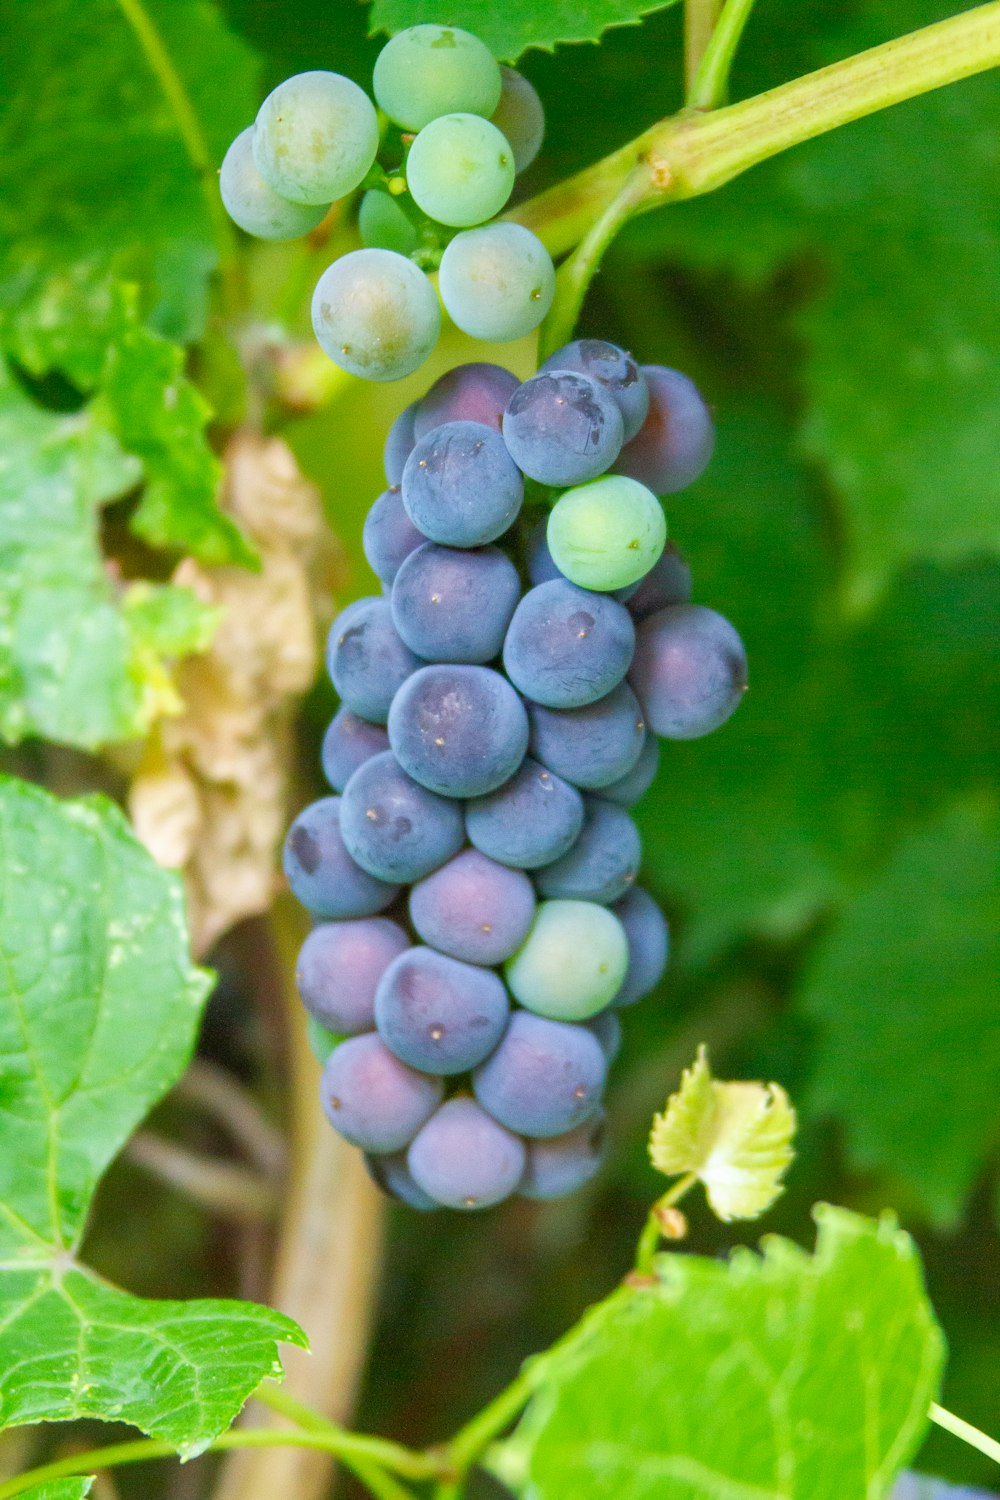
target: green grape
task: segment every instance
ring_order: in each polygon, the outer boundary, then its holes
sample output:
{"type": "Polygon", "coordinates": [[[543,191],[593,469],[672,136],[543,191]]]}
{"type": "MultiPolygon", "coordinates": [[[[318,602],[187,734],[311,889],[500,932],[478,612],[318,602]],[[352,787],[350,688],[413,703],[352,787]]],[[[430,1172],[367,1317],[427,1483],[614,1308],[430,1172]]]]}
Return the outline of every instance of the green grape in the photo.
{"type": "Polygon", "coordinates": [[[513,68],[501,64],[502,92],[500,102],[490,119],[508,139],[514,155],[516,172],[520,174],[533,162],[542,145],[545,127],[544,111],[540,98],[530,81],[513,68]]]}
{"type": "Polygon", "coordinates": [[[609,1004],[622,986],[629,962],[628,940],[620,919],[604,906],[581,900],[553,900],[540,903],[526,940],[504,967],[510,993],[527,1009],[553,1020],[576,1021],[588,1019],[609,1004]]]}
{"type": "Polygon", "coordinates": [[[546,537],[551,556],[561,574],[579,586],[600,592],[627,587],[642,578],[657,563],[666,541],[666,520],[658,499],[642,483],[622,476],[606,475],[566,491],[554,506],[549,518],[546,537]]]}
{"type": "Polygon", "coordinates": [[[504,206],[513,187],[515,174],[512,150],[500,131],[487,120],[469,113],[454,113],[437,118],[421,130],[414,141],[407,160],[406,173],[409,190],[420,208],[437,222],[456,227],[471,227],[491,218],[504,206]]]}
{"type": "Polygon", "coordinates": [[[261,176],[281,196],[302,204],[328,203],[356,189],[372,165],[378,148],[379,132],[376,112],[367,95],[351,80],[332,72],[312,71],[293,76],[274,89],[261,106],[255,126],[253,144],[254,157],[261,176]]]}
{"type": "Polygon", "coordinates": [[[417,230],[397,200],[389,194],[373,188],[363,195],[358,213],[358,224],[361,240],[366,247],[385,249],[407,256],[416,248],[418,241],[417,230]]]}
{"type": "Polygon", "coordinates": [[[440,264],[439,287],[443,304],[457,327],[481,340],[505,342],[522,337],[538,326],[551,306],[555,289],[555,272],[549,252],[529,229],[515,223],[494,223],[457,234],[446,248],[440,264]]]}
{"type": "Polygon", "coordinates": [[[240,228],[256,237],[267,240],[288,240],[304,235],[317,226],[327,212],[328,204],[302,205],[281,197],[270,188],[260,175],[254,162],[252,149],[253,127],[249,127],[236,137],[226,154],[220,170],[220,194],[227,213],[240,228]]]}
{"type": "Polygon", "coordinates": [[[311,1050],[321,1066],[325,1064],[329,1057],[344,1038],[329,1030],[309,1014],[306,1021],[307,1039],[311,1050]]]}
{"type": "Polygon", "coordinates": [[[426,359],[438,339],[441,317],[437,295],[427,277],[413,262],[390,250],[376,248],[355,250],[333,262],[318,280],[312,302],[313,329],[324,352],[336,363],[349,372],[374,381],[393,381],[413,372],[426,359]]]}
{"type": "Polygon", "coordinates": [[[376,61],[373,80],[375,98],[386,115],[409,131],[416,131],[441,116],[459,111],[488,118],[499,105],[501,94],[501,70],[486,46],[475,36],[458,28],[421,23],[400,32],[387,43],[376,61]]]}

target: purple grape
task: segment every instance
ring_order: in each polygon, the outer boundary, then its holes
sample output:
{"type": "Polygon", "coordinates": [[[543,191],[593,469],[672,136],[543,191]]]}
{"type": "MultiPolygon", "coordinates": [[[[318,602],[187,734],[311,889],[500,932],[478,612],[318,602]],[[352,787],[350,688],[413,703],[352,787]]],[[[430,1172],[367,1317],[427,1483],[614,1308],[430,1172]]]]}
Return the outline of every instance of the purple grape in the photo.
{"type": "Polygon", "coordinates": [[[638,629],[635,656],[628,676],[653,732],[667,739],[693,739],[707,734],[721,726],[739,706],[747,685],[747,661],[744,646],[734,627],[717,612],[699,605],[681,605],[664,609],[646,619],[638,629]]]}
{"type": "Polygon", "coordinates": [[[641,859],[641,844],[638,831],[630,815],[623,808],[596,798],[586,798],[583,828],[577,841],[562,858],[539,871],[536,880],[540,894],[547,899],[587,901],[608,905],[622,897],[635,882],[641,859]]]}
{"type": "Polygon", "coordinates": [[[598,1108],[606,1075],[606,1062],[599,1042],[587,1026],[544,1018],[525,1010],[515,1011],[501,1043],[473,1075],[475,1095],[482,1107],[503,1125],[521,1135],[546,1138],[566,1133],[591,1116],[598,1108]]]}
{"type": "Polygon", "coordinates": [[[345,847],[340,828],[341,797],[333,796],[318,800],[304,809],[291,825],[283,849],[283,866],[291,890],[303,906],[322,919],[367,918],[385,909],[399,895],[399,886],[374,878],[353,860],[345,847]]]}
{"type": "Polygon", "coordinates": [[[417,404],[413,429],[416,440],[420,440],[435,428],[454,421],[469,421],[486,425],[499,433],[503,414],[509,400],[519,383],[517,377],[501,366],[484,362],[473,362],[453,368],[440,377],[417,404]]]}
{"type": "Polygon", "coordinates": [[[535,894],[530,880],[522,871],[509,868],[490,859],[476,849],[466,849],[412,888],[409,900],[409,916],[419,936],[433,948],[468,963],[491,966],[504,962],[521,944],[530,928],[535,908],[535,894]]]}
{"type": "Polygon", "coordinates": [[[359,716],[377,724],[385,724],[394,695],[403,682],[424,663],[403,643],[394,626],[388,601],[378,598],[369,598],[352,603],[334,622],[327,641],[327,666],[333,685],[345,705],[359,716]]]}
{"type": "Polygon", "coordinates": [[[692,578],[690,568],[677,547],[668,541],[660,557],[653,567],[636,586],[628,601],[629,612],[637,622],[666,607],[690,602],[692,590],[692,578]]]}
{"type": "Polygon", "coordinates": [[[524,1170],[526,1153],[524,1143],[494,1120],[471,1099],[459,1096],[449,1100],[434,1114],[412,1143],[407,1156],[409,1169],[415,1182],[435,1202],[454,1209],[471,1210],[488,1208],[510,1196],[518,1186],[524,1170]]]}
{"type": "Polygon", "coordinates": [[[622,1026],[620,1018],[615,1009],[607,1008],[588,1020],[584,1023],[597,1039],[605,1056],[606,1062],[610,1066],[617,1056],[622,1043],[622,1026]]]}
{"type": "Polygon", "coordinates": [[[424,666],[405,682],[394,699],[389,716],[390,744],[404,770],[422,785],[446,797],[466,798],[484,795],[510,779],[523,760],[528,740],[528,719],[520,699],[505,678],[487,667],[460,665],[424,666]]]}
{"type": "Polygon", "coordinates": [[[425,538],[412,523],[403,505],[401,491],[397,486],[388,489],[374,502],[365,519],[362,538],[364,552],[369,565],[383,584],[391,584],[402,564],[411,553],[425,542],[425,538]]]}
{"type": "Polygon", "coordinates": [[[386,917],[321,924],[314,928],[304,942],[297,959],[296,982],[300,996],[307,1010],[322,1026],[339,1035],[353,1035],[374,1029],[374,1002],[377,985],[390,963],[411,945],[404,930],[386,917]]]}
{"type": "Polygon", "coordinates": [[[370,723],[343,707],[337,711],[325,734],[322,747],[322,763],[325,776],[334,790],[341,792],[355,770],[373,756],[389,749],[387,730],[382,726],[370,723]]]}
{"type": "Polygon", "coordinates": [[[406,460],[415,444],[414,424],[418,402],[409,405],[396,417],[389,430],[384,447],[384,468],[387,482],[391,486],[400,486],[406,460]]]}
{"type": "Polygon", "coordinates": [[[495,791],[470,802],[466,809],[466,828],[469,839],[481,852],[500,863],[520,869],[535,869],[550,863],[566,852],[576,840],[583,825],[583,800],[578,790],[528,756],[514,777],[495,791]]]}
{"type": "Polygon", "coordinates": [[[637,480],[659,495],[676,492],[690,484],[703,472],[711,457],[714,445],[714,427],[708,408],[694,383],[679,371],[660,366],[647,365],[640,368],[649,388],[649,412],[639,432],[622,449],[614,465],[614,471],[637,480]]]}
{"type": "Polygon", "coordinates": [[[632,770],[640,756],[646,733],[645,719],[638,700],[627,683],[622,683],[596,702],[578,709],[558,710],[531,704],[528,709],[531,728],[530,747],[532,755],[553,772],[575,785],[589,789],[599,789],[620,780],[632,770]]]}
{"type": "Polygon", "coordinates": [[[402,483],[403,502],[413,524],[431,541],[455,547],[473,547],[492,542],[510,527],[518,515],[523,499],[523,478],[498,432],[477,422],[458,421],[435,428],[417,443],[405,466],[402,483]]]}
{"type": "Polygon", "coordinates": [[[669,953],[669,930],[665,919],[658,905],[648,893],[639,887],[635,887],[612,907],[625,929],[629,951],[629,965],[624,982],[613,1002],[616,1008],[631,1005],[652,991],[658,983],[666,967],[669,953]]]}
{"type": "Polygon", "coordinates": [[[538,374],[522,384],[509,401],[502,423],[503,439],[516,464],[527,475],[546,485],[569,486],[597,477],[612,465],[622,445],[623,425],[620,408],[609,393],[589,377],[565,371],[538,374]]]}
{"type": "Polygon", "coordinates": [[[464,823],[461,810],[453,801],[437,795],[407,775],[390,750],[365,762],[351,778],[344,790],[340,812],[341,835],[351,857],[364,869],[381,880],[408,882],[421,879],[456,854],[464,840],[464,823]]]}
{"type": "Polygon", "coordinates": [[[595,1176],[599,1170],[605,1154],[606,1142],[605,1116],[603,1111],[566,1134],[548,1140],[533,1140],[528,1143],[526,1168],[518,1191],[524,1196],[536,1200],[552,1200],[571,1195],[595,1176]]]}
{"type": "Polygon", "coordinates": [[[366,1151],[376,1153],[394,1153],[405,1148],[437,1108],[443,1096],[443,1081],[412,1069],[395,1056],[375,1033],[348,1038],[333,1051],[323,1070],[320,1098],[329,1121],[345,1139],[366,1151]]]}
{"type": "Polygon", "coordinates": [[[405,1151],[384,1155],[366,1154],[364,1158],[366,1168],[374,1182],[386,1195],[411,1208],[424,1212],[436,1210],[440,1206],[416,1184],[409,1170],[405,1151]]]}
{"type": "Polygon", "coordinates": [[[375,1002],[376,1029],[391,1051],[411,1066],[436,1075],[453,1075],[468,1071],[489,1056],[505,1031],[509,1015],[509,1000],[503,983],[493,971],[464,963],[426,946],[409,948],[390,965],[379,982],[375,1002]]]}
{"type": "Polygon", "coordinates": [[[636,631],[626,608],[609,597],[579,588],[564,579],[555,579],[529,590],[515,610],[504,644],[503,665],[516,688],[533,701],[551,708],[579,708],[604,696],[623,680],[632,659],[636,631]]]}
{"type": "Polygon", "coordinates": [[[564,346],[549,357],[539,368],[544,372],[567,370],[586,375],[603,387],[619,406],[623,420],[624,441],[629,442],[641,429],[649,411],[650,397],[648,385],[632,356],[617,346],[603,340],[579,339],[564,346]]]}
{"type": "Polygon", "coordinates": [[[647,731],[640,755],[632,770],[619,780],[601,788],[600,793],[601,798],[624,807],[631,807],[640,801],[654,781],[659,767],[660,757],[660,743],[654,734],[647,731]]]}
{"type": "Polygon", "coordinates": [[[528,536],[526,547],[526,563],[529,580],[535,586],[554,580],[561,580],[564,576],[557,567],[548,548],[547,535],[548,515],[533,525],[528,536]]]}
{"type": "Polygon", "coordinates": [[[437,662],[486,663],[500,655],[506,632],[520,596],[520,582],[516,568],[506,554],[492,546],[463,551],[426,542],[406,559],[394,582],[391,600],[393,619],[404,642],[421,657],[437,662]]]}
{"type": "Polygon", "coordinates": [[[544,109],[539,95],[529,80],[516,70],[502,64],[500,68],[502,85],[500,101],[491,119],[507,140],[512,150],[516,173],[524,171],[536,157],[543,141],[545,124],[544,109]]]}

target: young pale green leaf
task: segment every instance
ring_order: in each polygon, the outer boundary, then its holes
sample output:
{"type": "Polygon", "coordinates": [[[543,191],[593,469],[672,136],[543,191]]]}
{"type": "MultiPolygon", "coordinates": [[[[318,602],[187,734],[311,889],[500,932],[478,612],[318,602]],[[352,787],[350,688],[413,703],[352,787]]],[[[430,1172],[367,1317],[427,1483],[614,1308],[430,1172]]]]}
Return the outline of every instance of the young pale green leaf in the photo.
{"type": "Polygon", "coordinates": [[[648,1147],[653,1166],[666,1175],[695,1174],[704,1185],[710,1206],[722,1221],[756,1218],[768,1209],[783,1191],[782,1179],[794,1156],[792,1145],[797,1118],[785,1092],[778,1084],[716,1081],[711,1075],[706,1049],[702,1046],[692,1067],[683,1073],[680,1090],[669,1099],[665,1112],[655,1116],[648,1147]]]}
{"type": "Polygon", "coordinates": [[[250,1304],[146,1302],[97,1281],[75,1260],[90,1202],[101,1173],[140,1119],[177,1079],[189,1058],[210,977],[190,963],[180,884],[150,859],[115,806],[100,797],[64,804],[39,789],[6,777],[0,781],[0,863],[8,875],[0,922],[0,1129],[6,1146],[0,1161],[0,1426],[85,1416],[128,1421],[192,1454],[224,1429],[262,1378],[277,1372],[277,1342],[305,1342],[290,1319],[250,1304]]]}
{"type": "Polygon", "coordinates": [[[659,1257],[657,1286],[621,1289],[590,1313],[553,1353],[538,1360],[535,1393],[514,1436],[498,1447],[497,1472],[528,1500],[749,1500],[887,1500],[897,1475],[920,1443],[938,1387],[944,1352],[943,1340],[924,1290],[914,1243],[888,1216],[877,1223],[821,1204],[815,1211],[820,1232],[812,1257],[784,1239],[767,1238],[760,1256],[738,1249],[727,1263],[684,1254],[659,1257]]]}
{"type": "MultiPolygon", "coordinates": [[[[447,9],[447,23],[466,28],[481,38],[501,61],[513,62],[528,48],[551,50],[559,43],[597,41],[609,27],[639,23],[644,16],[677,2],[673,0],[549,0],[542,6],[535,0],[508,0],[502,5],[484,5],[481,0],[454,0],[447,9]]],[[[372,30],[392,33],[421,22],[441,22],[442,6],[434,0],[373,0],[371,20],[372,30]]]]}
{"type": "Polygon", "coordinates": [[[77,1476],[48,1482],[31,1488],[22,1493],[22,1500],[84,1500],[90,1493],[94,1477],[77,1476]]]}
{"type": "Polygon", "coordinates": [[[186,589],[140,583],[119,590],[105,569],[98,537],[100,507],[135,486],[140,467],[88,413],[60,417],[38,408],[0,367],[0,638],[6,647],[0,658],[0,738],[14,743],[33,734],[86,749],[139,735],[175,699],[168,669],[170,661],[205,646],[215,617],[186,589]]]}
{"type": "Polygon", "coordinates": [[[803,981],[798,1005],[819,1031],[812,1090],[804,1102],[813,1114],[838,1113],[852,1159],[863,1169],[885,1171],[903,1178],[916,1200],[939,1225],[954,1223],[968,1190],[995,1147],[1000,1077],[1000,1026],[995,999],[1000,956],[995,856],[999,824],[992,807],[964,804],[947,809],[901,841],[886,863],[856,894],[827,935],[803,981]]]}

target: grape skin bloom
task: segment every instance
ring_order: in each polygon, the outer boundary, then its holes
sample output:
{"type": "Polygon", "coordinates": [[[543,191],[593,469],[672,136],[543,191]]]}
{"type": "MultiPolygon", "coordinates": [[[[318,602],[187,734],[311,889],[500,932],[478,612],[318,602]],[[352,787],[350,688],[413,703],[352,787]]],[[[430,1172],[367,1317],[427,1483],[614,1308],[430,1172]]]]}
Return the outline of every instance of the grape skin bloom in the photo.
{"type": "Polygon", "coordinates": [[[391,1051],[408,1065],[434,1075],[454,1076],[473,1068],[491,1053],[505,1031],[509,1015],[509,999],[501,979],[489,969],[468,964],[427,947],[417,946],[400,955],[384,972],[375,996],[375,1016],[378,1032],[391,1051]]]}
{"type": "Polygon", "coordinates": [[[422,940],[440,952],[469,963],[492,966],[508,959],[525,939],[533,921],[536,903],[534,889],[525,872],[503,866],[474,849],[466,849],[412,888],[408,902],[411,922],[422,940]]]}
{"type": "Polygon", "coordinates": [[[637,434],[647,417],[650,401],[649,388],[645,378],[631,355],[617,346],[604,340],[578,339],[564,346],[546,359],[540,367],[541,371],[569,370],[584,374],[604,387],[617,403],[622,413],[625,442],[637,434]]]}
{"type": "Polygon", "coordinates": [[[377,114],[369,97],[353,81],[335,73],[316,70],[295,75],[277,86],[262,104],[254,126],[253,151],[259,174],[277,194],[300,204],[327,205],[356,189],[375,160],[379,138],[377,114]]]}
{"type": "Polygon", "coordinates": [[[411,146],[406,166],[407,185],[415,202],[430,218],[449,227],[468,228],[492,218],[503,208],[513,188],[515,175],[513,153],[500,131],[486,119],[470,113],[454,113],[437,117],[421,130],[411,146]]]}
{"type": "Polygon", "coordinates": [[[526,940],[505,966],[506,980],[513,996],[531,1012],[559,1021],[584,1021],[606,1008],[621,988],[628,965],[628,944],[623,925],[612,912],[587,900],[546,900],[539,906],[526,940]]]}
{"type": "Polygon", "coordinates": [[[638,699],[627,683],[622,683],[602,699],[578,709],[556,710],[533,704],[527,706],[531,727],[530,746],[532,755],[557,775],[576,786],[595,791],[619,780],[631,771],[639,758],[645,740],[646,724],[638,699]]]}
{"type": "Polygon", "coordinates": [[[512,149],[516,173],[520,174],[533,162],[543,143],[545,127],[544,109],[539,95],[528,79],[518,71],[506,65],[500,64],[501,93],[499,102],[490,119],[507,139],[512,149]]]}
{"type": "Polygon", "coordinates": [[[522,225],[496,222],[458,234],[446,247],[439,268],[439,289],[444,306],[455,325],[470,336],[489,342],[510,342],[526,335],[540,324],[551,307],[555,292],[555,271],[550,255],[536,235],[522,225]]]}
{"type": "Polygon", "coordinates": [[[389,741],[402,767],[418,782],[443,796],[457,798],[479,797],[508,781],[523,761],[528,741],[528,719],[520,699],[505,678],[486,666],[442,665],[422,667],[397,691],[389,715],[389,741]]]}
{"type": "Polygon", "coordinates": [[[398,924],[383,916],[368,919],[319,924],[307,937],[299,953],[296,969],[296,982],[300,996],[307,1010],[325,1029],[341,1035],[359,1034],[374,1029],[374,1001],[378,983],[390,963],[410,946],[410,939],[398,924]]]}
{"type": "Polygon", "coordinates": [[[413,1141],[407,1156],[407,1163],[414,1182],[436,1202],[453,1209],[468,1211],[487,1208],[501,1202],[515,1191],[524,1173],[526,1157],[525,1145],[516,1135],[499,1124],[472,1099],[460,1096],[448,1100],[432,1117],[413,1141]]]}
{"type": "Polygon", "coordinates": [[[585,1026],[549,1019],[523,1009],[513,1013],[506,1032],[498,1047],[473,1074],[474,1093],[481,1106],[501,1124],[523,1136],[545,1138],[565,1134],[595,1113],[599,1106],[606,1077],[606,1062],[597,1038],[585,1026]]]}
{"type": "Polygon", "coordinates": [[[566,1197],[577,1191],[598,1173],[606,1152],[606,1129],[604,1111],[565,1135],[547,1140],[536,1140],[528,1143],[526,1167],[519,1190],[522,1196],[533,1200],[546,1201],[566,1197]]]}
{"type": "Polygon", "coordinates": [[[525,474],[543,484],[558,486],[576,485],[604,473],[618,455],[623,441],[623,422],[619,406],[604,388],[588,377],[571,372],[545,372],[528,379],[513,393],[504,416],[502,428],[504,440],[515,462],[525,474]]]}
{"type": "Polygon", "coordinates": [[[419,23],[396,34],[383,48],[376,61],[372,82],[376,100],[388,117],[409,131],[418,131],[441,115],[458,112],[489,117],[497,109],[502,97],[501,70],[489,50],[478,37],[460,28],[419,23]]]}
{"type": "Polygon", "coordinates": [[[332,263],[318,280],[312,299],[312,324],[318,343],[331,360],[350,373],[377,382],[395,381],[417,370],[434,348],[441,328],[440,303],[428,278],[412,261],[392,251],[381,249],[353,250],[332,263]]]}
{"type": "Polygon", "coordinates": [[[533,869],[549,864],[567,851],[578,836],[583,824],[584,806],[580,791],[530,757],[526,757],[515,776],[491,794],[470,801],[466,808],[466,828],[470,842],[484,854],[502,864],[520,869],[533,869]]]}
{"type": "Polygon", "coordinates": [[[667,608],[646,619],[639,627],[630,680],[655,733],[667,739],[693,739],[708,734],[722,725],[737,709],[747,686],[747,660],[744,646],[734,627],[720,614],[704,606],[686,605],[667,608]]]}
{"type": "Polygon", "coordinates": [[[436,428],[452,421],[474,421],[500,431],[504,411],[510,398],[519,385],[517,377],[503,367],[489,362],[471,362],[450,369],[438,378],[415,407],[413,431],[417,441],[436,428]]]}
{"type": "Polygon", "coordinates": [[[367,760],[389,748],[387,732],[383,726],[374,724],[361,718],[342,706],[331,721],[324,736],[321,753],[322,767],[327,780],[335,791],[341,792],[355,770],[367,760]]]}
{"type": "Polygon", "coordinates": [[[488,663],[499,655],[520,594],[520,581],[515,566],[503,551],[491,546],[463,551],[426,542],[408,557],[398,571],[392,588],[391,607],[395,625],[404,642],[424,659],[440,662],[488,663]]]}
{"type": "Polygon", "coordinates": [[[596,797],[585,798],[585,820],[579,839],[562,858],[538,873],[537,882],[540,894],[548,898],[593,902],[608,905],[620,898],[635,884],[641,860],[641,840],[636,825],[625,809],[596,797]]]}
{"type": "Polygon", "coordinates": [[[358,716],[376,724],[385,724],[395,692],[409,676],[424,664],[400,639],[393,622],[389,602],[375,597],[357,601],[341,613],[332,625],[327,642],[327,666],[330,678],[343,703],[358,716]]]}
{"type": "Polygon", "coordinates": [[[321,798],[303,809],[291,825],[283,848],[283,866],[290,888],[300,903],[316,916],[329,920],[372,916],[388,907],[399,893],[399,886],[376,879],[356,864],[347,851],[340,829],[341,797],[321,798]]]}
{"type": "Polygon", "coordinates": [[[362,535],[362,546],[369,565],[383,584],[391,585],[402,564],[411,553],[424,544],[426,539],[412,523],[403,504],[398,485],[383,492],[370,508],[364,523],[362,535]]]}
{"type": "Polygon", "coordinates": [[[374,1032],[344,1040],[332,1053],[323,1070],[320,1099],[330,1122],[347,1141],[371,1153],[398,1152],[407,1146],[440,1103],[443,1096],[442,1080],[412,1069],[395,1056],[374,1032]]]}
{"type": "Polygon", "coordinates": [[[412,522],[429,540],[452,547],[475,547],[494,541],[514,523],[523,502],[523,479],[498,433],[481,422],[453,421],[436,428],[420,439],[407,459],[402,478],[402,500],[412,522]]]}
{"type": "Polygon", "coordinates": [[[413,780],[404,771],[390,750],[367,761],[350,779],[343,794],[340,815],[341,835],[354,861],[379,879],[405,883],[421,879],[456,854],[464,839],[464,826],[461,811],[452,800],[439,796],[413,780]]]}
{"type": "Polygon", "coordinates": [[[620,920],[625,931],[629,949],[629,966],[621,988],[614,998],[615,1008],[631,1005],[651,992],[659,982],[665,970],[669,955],[669,931],[667,923],[658,905],[646,891],[636,887],[614,905],[613,910],[620,920]]]}
{"type": "Polygon", "coordinates": [[[638,480],[658,495],[673,493],[691,484],[707,466],[714,448],[714,427],[708,407],[694,383],[681,372],[666,367],[645,365],[640,368],[650,391],[650,404],[647,418],[639,432],[622,450],[614,466],[617,472],[638,480]]]}
{"type": "Polygon", "coordinates": [[[625,607],[604,595],[584,590],[563,579],[555,579],[527,591],[515,610],[504,644],[503,659],[506,672],[518,690],[537,703],[553,708],[579,708],[606,695],[626,676],[634,652],[635,628],[625,607]]]}
{"type": "Polygon", "coordinates": [[[276,241],[292,239],[308,233],[320,223],[328,210],[329,204],[309,205],[298,204],[280,196],[264,180],[257,169],[252,150],[253,127],[249,127],[238,135],[227,151],[220,170],[220,193],[224,207],[232,220],[244,231],[258,238],[276,241]]]}

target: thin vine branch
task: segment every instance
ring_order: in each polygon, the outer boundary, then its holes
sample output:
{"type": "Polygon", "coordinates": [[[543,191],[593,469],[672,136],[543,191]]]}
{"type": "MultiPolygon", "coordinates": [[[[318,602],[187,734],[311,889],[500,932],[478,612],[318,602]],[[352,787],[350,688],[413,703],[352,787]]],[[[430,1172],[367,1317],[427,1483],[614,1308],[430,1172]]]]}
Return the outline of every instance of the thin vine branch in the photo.
{"type": "Polygon", "coordinates": [[[732,63],[755,0],[727,0],[705,48],[699,64],[688,85],[687,104],[692,109],[713,110],[725,103],[732,63]]]}
{"type": "Polygon", "coordinates": [[[690,94],[704,55],[715,30],[725,0],[685,0],[684,11],[684,78],[686,95],[690,94]]]}
{"type": "Polygon", "coordinates": [[[932,1422],[977,1450],[1000,1465],[1000,1442],[940,1405],[932,1402],[929,1414],[932,1422]]]}

